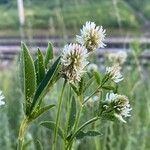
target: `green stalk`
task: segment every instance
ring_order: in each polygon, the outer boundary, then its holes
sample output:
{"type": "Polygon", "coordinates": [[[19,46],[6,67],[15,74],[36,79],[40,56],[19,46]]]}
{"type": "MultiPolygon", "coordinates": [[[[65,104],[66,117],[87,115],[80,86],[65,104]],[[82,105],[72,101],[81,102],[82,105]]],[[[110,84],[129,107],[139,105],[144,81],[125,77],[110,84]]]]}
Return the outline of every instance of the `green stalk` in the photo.
{"type": "Polygon", "coordinates": [[[65,87],[66,83],[66,81],[65,79],[63,86],[59,100],[58,104],[58,108],[56,118],[56,124],[54,132],[54,138],[52,148],[52,150],[55,150],[55,148],[57,140],[58,131],[59,119],[61,108],[63,97],[65,87]]]}
{"type": "Polygon", "coordinates": [[[29,124],[29,122],[30,122],[28,117],[26,117],[26,119],[25,117],[21,123],[20,129],[19,130],[18,141],[17,150],[22,150],[23,146],[23,143],[26,130],[28,128],[29,124]]]}
{"type": "Polygon", "coordinates": [[[91,93],[91,94],[87,99],[82,102],[82,106],[83,105],[92,97],[97,93],[102,86],[101,84],[100,87],[99,85],[93,93],[91,93]]]}
{"type": "Polygon", "coordinates": [[[98,117],[95,117],[89,120],[79,127],[78,129],[72,136],[68,143],[66,150],[71,147],[69,146],[71,145],[73,140],[76,136],[83,128],[92,123],[98,120],[100,117],[96,116],[98,117]]]}
{"type": "Polygon", "coordinates": [[[83,105],[93,96],[98,92],[99,92],[99,91],[106,82],[108,81],[109,77],[105,77],[107,78],[96,88],[96,90],[92,93],[91,94],[87,99],[82,102],[82,106],[83,105]]]}
{"type": "MultiPolygon", "coordinates": [[[[79,97],[79,101],[80,109],[79,109],[77,117],[75,121],[74,132],[75,132],[79,124],[82,110],[83,106],[82,104],[82,100],[83,98],[81,94],[79,97]]],[[[69,149],[71,149],[71,148],[73,144],[73,140],[70,145],[69,149]]]]}

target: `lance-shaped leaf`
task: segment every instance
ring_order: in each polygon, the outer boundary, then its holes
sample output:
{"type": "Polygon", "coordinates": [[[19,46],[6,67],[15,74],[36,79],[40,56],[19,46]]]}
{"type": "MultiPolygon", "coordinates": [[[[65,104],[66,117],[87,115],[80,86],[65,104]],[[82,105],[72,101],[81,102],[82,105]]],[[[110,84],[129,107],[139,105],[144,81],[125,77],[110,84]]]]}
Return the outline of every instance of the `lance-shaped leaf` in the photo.
{"type": "Polygon", "coordinates": [[[107,85],[103,85],[102,88],[106,90],[112,90],[115,94],[117,92],[118,88],[118,84],[114,83],[114,84],[107,85]]]}
{"type": "Polygon", "coordinates": [[[99,86],[101,82],[101,78],[99,72],[95,71],[94,72],[94,76],[96,80],[97,84],[99,84],[99,86]]]}
{"type": "Polygon", "coordinates": [[[38,117],[49,110],[50,109],[54,107],[56,105],[52,104],[54,105],[49,105],[39,109],[40,110],[36,111],[37,112],[33,114],[32,118],[36,119],[38,117]]]}
{"type": "Polygon", "coordinates": [[[53,59],[53,47],[51,43],[48,43],[48,45],[45,58],[45,66],[46,68],[48,64],[51,59],[53,59]]]}
{"type": "Polygon", "coordinates": [[[72,128],[75,122],[76,116],[76,102],[74,97],[73,95],[71,103],[69,116],[68,123],[68,127],[67,132],[69,132],[72,128]]]}
{"type": "Polygon", "coordinates": [[[30,110],[31,113],[34,107],[37,103],[39,99],[41,99],[43,92],[46,88],[49,83],[50,82],[54,79],[52,78],[56,78],[54,76],[56,71],[58,70],[60,62],[60,56],[54,63],[48,71],[41,83],[39,85],[35,93],[32,104],[30,110]]]}
{"type": "Polygon", "coordinates": [[[45,75],[45,71],[44,58],[42,52],[41,53],[40,49],[38,49],[38,60],[37,58],[38,62],[37,60],[38,70],[38,74],[37,72],[38,78],[38,84],[42,81],[45,75]]]}
{"type": "Polygon", "coordinates": [[[92,137],[97,136],[101,136],[102,134],[100,132],[96,131],[89,131],[85,132],[81,131],[77,134],[76,138],[79,139],[81,139],[87,136],[91,136],[92,137]]]}
{"type": "MultiPolygon", "coordinates": [[[[45,121],[39,124],[41,125],[53,131],[54,131],[56,125],[55,122],[49,121],[45,121]]],[[[58,128],[58,132],[59,136],[63,139],[64,138],[63,134],[64,135],[62,130],[59,126],[58,128]]]]}
{"type": "Polygon", "coordinates": [[[31,103],[31,98],[32,100],[36,87],[36,76],[35,72],[34,63],[28,49],[27,48],[25,44],[22,44],[22,55],[23,67],[23,71],[24,87],[24,91],[26,102],[25,101],[26,105],[26,114],[28,115],[31,103]]]}

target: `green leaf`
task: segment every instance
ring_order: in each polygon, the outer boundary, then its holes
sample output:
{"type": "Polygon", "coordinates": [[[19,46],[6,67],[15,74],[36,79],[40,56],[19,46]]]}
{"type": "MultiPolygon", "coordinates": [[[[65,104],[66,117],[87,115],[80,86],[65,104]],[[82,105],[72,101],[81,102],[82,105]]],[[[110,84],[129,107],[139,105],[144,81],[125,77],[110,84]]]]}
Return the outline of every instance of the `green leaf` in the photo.
{"type": "Polygon", "coordinates": [[[86,91],[93,82],[94,80],[93,76],[92,78],[90,78],[87,83],[88,84],[85,84],[83,91],[84,93],[86,91]]]}
{"type": "Polygon", "coordinates": [[[114,83],[110,83],[110,85],[103,85],[102,88],[106,90],[112,90],[115,94],[117,92],[118,88],[118,84],[114,83]]]}
{"type": "Polygon", "coordinates": [[[79,83],[79,94],[81,95],[83,92],[85,82],[83,81],[85,81],[84,78],[85,77],[82,77],[79,83]]]}
{"type": "Polygon", "coordinates": [[[79,93],[78,89],[74,84],[70,83],[71,86],[74,91],[78,96],[79,94],[79,93]]]}
{"type": "Polygon", "coordinates": [[[48,64],[51,59],[53,59],[53,47],[51,43],[48,43],[48,45],[45,58],[45,66],[46,68],[48,64]]]}
{"type": "Polygon", "coordinates": [[[52,104],[54,105],[49,105],[39,109],[35,114],[34,112],[32,117],[35,119],[41,115],[46,112],[50,109],[54,107],[56,105],[52,104]]]}
{"type": "Polygon", "coordinates": [[[30,145],[32,144],[33,140],[31,140],[27,141],[24,145],[23,143],[23,147],[22,150],[28,150],[30,145]]]}
{"type": "Polygon", "coordinates": [[[22,54],[23,68],[24,84],[24,90],[26,102],[26,113],[28,116],[31,103],[31,100],[34,94],[36,87],[36,76],[35,72],[34,63],[28,49],[27,48],[25,44],[22,44],[22,54]]]}
{"type": "Polygon", "coordinates": [[[72,128],[75,122],[76,116],[76,102],[74,96],[72,98],[70,109],[69,118],[68,123],[68,127],[67,132],[69,132],[72,128]]]}
{"type": "Polygon", "coordinates": [[[101,87],[104,89],[109,90],[114,90],[114,87],[109,85],[105,85],[101,87]]]}
{"type": "Polygon", "coordinates": [[[96,80],[97,84],[101,85],[100,84],[101,82],[101,78],[99,73],[95,71],[94,72],[94,76],[96,80]]]}
{"type": "MultiPolygon", "coordinates": [[[[56,125],[55,122],[49,121],[45,121],[39,124],[41,125],[53,131],[54,131],[56,125]]],[[[59,136],[63,139],[64,138],[62,129],[59,127],[58,128],[58,132],[59,136]]]]}
{"type": "Polygon", "coordinates": [[[41,53],[40,49],[38,49],[38,82],[40,83],[43,79],[45,75],[45,71],[44,58],[42,52],[41,53]]]}
{"type": "Polygon", "coordinates": [[[36,140],[36,144],[38,148],[38,150],[44,150],[42,144],[39,140],[36,140]]]}
{"type": "Polygon", "coordinates": [[[42,81],[39,85],[35,93],[31,107],[30,111],[32,112],[32,111],[34,107],[37,103],[38,101],[42,96],[43,92],[49,83],[50,82],[53,80],[55,73],[58,69],[60,67],[58,67],[60,63],[60,56],[54,63],[51,68],[50,68],[42,81]]]}
{"type": "Polygon", "coordinates": [[[35,59],[34,62],[35,70],[36,76],[36,80],[37,86],[39,82],[38,79],[38,59],[35,59]]]}
{"type": "Polygon", "coordinates": [[[102,134],[100,132],[96,131],[89,131],[85,132],[81,131],[77,134],[76,138],[79,139],[81,139],[87,136],[93,137],[96,136],[101,136],[102,134]]]}

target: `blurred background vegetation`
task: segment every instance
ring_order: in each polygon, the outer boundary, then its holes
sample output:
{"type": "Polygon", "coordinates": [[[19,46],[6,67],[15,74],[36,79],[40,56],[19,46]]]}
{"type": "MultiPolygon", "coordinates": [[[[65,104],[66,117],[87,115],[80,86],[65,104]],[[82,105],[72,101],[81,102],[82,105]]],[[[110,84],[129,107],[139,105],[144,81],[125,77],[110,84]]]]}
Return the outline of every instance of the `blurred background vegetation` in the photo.
{"type": "MultiPolygon", "coordinates": [[[[54,30],[54,32],[59,34],[64,30],[69,34],[75,33],[85,22],[89,20],[101,25],[110,30],[112,36],[112,32],[119,28],[125,31],[127,30],[131,32],[138,32],[142,29],[145,30],[145,25],[149,25],[150,15],[150,4],[149,0],[131,0],[133,1],[127,0],[43,0],[45,1],[37,0],[24,0],[25,23],[24,28],[28,30],[29,28],[36,29],[50,29],[54,30]]],[[[17,0],[0,0],[0,29],[2,34],[5,29],[13,30],[17,31],[19,27],[18,11],[17,6],[17,0]]],[[[119,32],[114,32],[119,35],[119,32]]],[[[6,34],[10,34],[8,31],[6,34]]]]}
{"type": "MultiPolygon", "coordinates": [[[[48,35],[54,37],[56,36],[69,35],[73,36],[79,33],[79,30],[86,21],[93,21],[107,29],[107,33],[108,37],[120,36],[124,37],[128,35],[136,38],[143,36],[148,38],[150,34],[150,0],[43,0],[24,0],[25,22],[24,26],[22,27],[25,33],[31,36],[44,36],[48,35]]],[[[132,117],[129,119],[127,124],[108,122],[101,126],[101,123],[95,124],[103,135],[95,138],[87,138],[77,141],[75,149],[81,150],[85,149],[90,150],[150,150],[150,77],[150,61],[148,58],[143,64],[139,59],[146,47],[137,42],[130,45],[129,57],[123,67],[124,76],[125,80],[121,84],[118,91],[127,95],[131,101],[131,104],[133,108],[132,113],[132,117]]],[[[18,59],[16,59],[10,64],[9,62],[8,68],[0,68],[0,89],[2,89],[5,96],[6,105],[0,108],[0,150],[15,150],[20,122],[23,117],[23,96],[20,89],[18,59]]],[[[17,0],[0,0],[0,43],[4,37],[11,38],[20,36],[20,27],[17,4],[17,0]]],[[[40,140],[45,150],[47,150],[51,147],[52,137],[52,131],[47,130],[38,124],[43,120],[55,120],[56,108],[38,119],[30,128],[26,136],[26,143],[23,150],[40,150],[40,146],[38,144],[38,140],[40,140]]],[[[58,85],[54,86],[52,93],[45,98],[45,103],[57,103],[57,97],[59,93],[62,82],[60,81],[58,85]]],[[[94,107],[86,107],[83,112],[85,116],[82,121],[84,121],[94,113],[94,107]]],[[[101,69],[107,64],[105,58],[102,63],[97,55],[94,60],[101,69]]],[[[63,124],[65,117],[64,119],[65,106],[61,116],[63,124]]],[[[10,52],[11,45],[8,39],[7,47],[10,52]]],[[[60,150],[61,150],[61,140],[58,146],[60,150]]],[[[117,50],[128,50],[123,47],[117,50]]],[[[64,105],[68,102],[65,100],[64,105]]],[[[0,47],[3,46],[1,42],[0,47]]]]}

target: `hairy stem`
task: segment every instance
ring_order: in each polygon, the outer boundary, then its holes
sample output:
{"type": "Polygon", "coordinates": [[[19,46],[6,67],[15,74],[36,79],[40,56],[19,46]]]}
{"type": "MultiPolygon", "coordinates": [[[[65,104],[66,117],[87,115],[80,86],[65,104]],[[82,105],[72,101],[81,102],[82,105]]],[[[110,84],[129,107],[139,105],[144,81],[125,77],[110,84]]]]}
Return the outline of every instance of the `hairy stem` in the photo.
{"type": "Polygon", "coordinates": [[[22,150],[23,146],[23,144],[25,133],[29,125],[29,119],[27,116],[26,119],[25,117],[21,123],[19,131],[18,140],[17,150],[22,150]]]}

